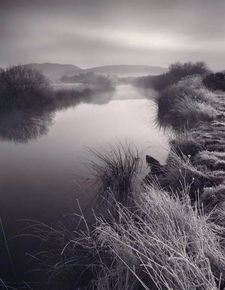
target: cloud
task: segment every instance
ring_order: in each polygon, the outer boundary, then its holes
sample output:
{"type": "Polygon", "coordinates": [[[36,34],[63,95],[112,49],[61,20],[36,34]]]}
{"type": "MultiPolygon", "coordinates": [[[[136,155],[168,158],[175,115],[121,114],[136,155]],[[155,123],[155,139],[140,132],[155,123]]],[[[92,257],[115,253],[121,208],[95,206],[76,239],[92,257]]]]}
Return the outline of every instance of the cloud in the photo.
{"type": "Polygon", "coordinates": [[[225,0],[191,0],[187,1],[177,0],[111,0],[67,0],[63,1],[55,0],[38,0],[34,1],[22,0],[16,2],[10,0],[0,2],[0,35],[1,39],[0,54],[0,65],[4,65],[21,62],[41,61],[68,62],[83,66],[123,63],[131,63],[167,65],[175,60],[204,60],[214,67],[222,68],[221,60],[224,56],[225,44],[223,37],[225,30],[225,0]]]}

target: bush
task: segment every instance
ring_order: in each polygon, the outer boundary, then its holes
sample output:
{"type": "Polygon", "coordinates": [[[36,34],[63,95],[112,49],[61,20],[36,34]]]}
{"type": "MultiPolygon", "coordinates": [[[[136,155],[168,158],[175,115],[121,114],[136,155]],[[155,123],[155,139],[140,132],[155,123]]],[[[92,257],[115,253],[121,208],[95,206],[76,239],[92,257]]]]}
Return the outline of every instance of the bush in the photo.
{"type": "Polygon", "coordinates": [[[184,64],[178,63],[172,64],[169,68],[168,72],[156,77],[152,80],[152,86],[155,90],[160,91],[164,90],[165,89],[171,85],[176,83],[180,81],[182,79],[188,76],[199,75],[203,76],[207,74],[209,71],[206,66],[203,62],[199,62],[193,63],[189,62],[184,64]]]}
{"type": "Polygon", "coordinates": [[[96,74],[93,72],[86,72],[88,73],[83,73],[77,74],[73,76],[63,76],[60,80],[65,83],[81,83],[87,85],[91,85],[95,87],[98,91],[103,91],[114,90],[114,85],[112,79],[107,76],[96,74]]]}
{"type": "Polygon", "coordinates": [[[156,90],[157,91],[162,91],[172,85],[175,84],[180,81],[180,80],[189,76],[199,75],[200,76],[204,76],[209,73],[209,71],[205,64],[203,62],[199,62],[193,63],[189,62],[184,64],[178,63],[172,64],[169,68],[168,72],[155,76],[150,76],[138,78],[135,82],[135,83],[138,87],[151,88],[156,90]]]}
{"type": "Polygon", "coordinates": [[[189,77],[171,86],[159,93],[156,99],[158,106],[158,122],[160,126],[165,127],[170,126],[176,130],[182,130],[196,126],[199,122],[209,122],[213,120],[217,112],[210,104],[210,93],[202,86],[199,78],[191,78],[189,77]]]}
{"type": "Polygon", "coordinates": [[[0,110],[17,109],[21,109],[45,105],[51,101],[51,92],[48,80],[40,73],[33,69],[20,65],[16,65],[18,66],[13,66],[6,69],[2,69],[0,72],[0,110]]]}
{"type": "Polygon", "coordinates": [[[214,74],[213,73],[206,76],[203,80],[203,84],[208,88],[212,90],[218,90],[225,91],[225,73],[223,72],[219,72],[214,74]]]}

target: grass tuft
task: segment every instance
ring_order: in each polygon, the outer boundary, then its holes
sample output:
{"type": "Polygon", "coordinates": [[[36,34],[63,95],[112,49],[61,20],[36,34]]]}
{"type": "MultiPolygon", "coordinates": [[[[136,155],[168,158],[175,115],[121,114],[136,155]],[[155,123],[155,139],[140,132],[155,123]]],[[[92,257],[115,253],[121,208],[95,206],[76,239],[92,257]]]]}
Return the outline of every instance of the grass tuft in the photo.
{"type": "Polygon", "coordinates": [[[137,178],[141,170],[141,159],[138,150],[130,145],[124,145],[120,144],[115,147],[111,146],[108,151],[104,151],[102,152],[94,150],[91,150],[95,158],[95,161],[92,161],[90,165],[95,180],[98,186],[99,197],[108,200],[110,196],[110,192],[114,192],[116,200],[124,205],[128,205],[132,201],[133,197],[133,192],[135,191],[135,187],[137,183],[137,178]]]}

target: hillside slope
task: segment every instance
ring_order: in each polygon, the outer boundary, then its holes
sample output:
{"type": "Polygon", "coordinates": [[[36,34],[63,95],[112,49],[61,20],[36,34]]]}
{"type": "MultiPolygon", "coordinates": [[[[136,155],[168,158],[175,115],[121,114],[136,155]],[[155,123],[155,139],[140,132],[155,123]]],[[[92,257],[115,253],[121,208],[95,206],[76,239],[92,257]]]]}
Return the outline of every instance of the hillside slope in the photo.
{"type": "Polygon", "coordinates": [[[80,72],[82,72],[82,69],[77,66],[76,66],[69,64],[48,63],[40,63],[42,64],[36,63],[30,63],[32,64],[28,64],[25,66],[29,66],[37,70],[42,73],[48,78],[52,81],[59,81],[62,76],[67,75],[71,76],[80,72]]]}
{"type": "Polygon", "coordinates": [[[135,65],[109,65],[83,69],[77,66],[69,64],[47,63],[31,63],[24,66],[29,66],[37,70],[42,73],[53,82],[58,82],[64,76],[70,76],[75,75],[80,73],[93,72],[97,74],[118,75],[134,75],[138,76],[143,75],[155,75],[160,74],[166,71],[166,68],[159,67],[155,66],[135,65]]]}
{"type": "Polygon", "coordinates": [[[91,68],[85,70],[87,71],[91,71],[96,73],[107,74],[114,74],[123,75],[136,74],[140,75],[153,74],[160,74],[166,71],[166,68],[156,66],[138,65],[108,65],[104,66],[95,67],[91,68]]]}

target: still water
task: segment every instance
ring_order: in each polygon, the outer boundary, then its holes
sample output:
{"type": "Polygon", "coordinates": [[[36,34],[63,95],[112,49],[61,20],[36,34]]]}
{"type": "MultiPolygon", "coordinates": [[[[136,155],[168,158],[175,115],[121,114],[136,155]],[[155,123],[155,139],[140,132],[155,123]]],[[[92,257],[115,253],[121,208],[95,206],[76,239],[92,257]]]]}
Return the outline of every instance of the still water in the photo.
{"type": "MultiPolygon", "coordinates": [[[[2,221],[7,235],[11,237],[16,233],[18,225],[17,221],[21,219],[36,219],[42,221],[55,221],[62,215],[73,211],[76,203],[76,198],[80,198],[81,206],[88,204],[92,197],[83,187],[82,182],[87,174],[87,168],[85,164],[92,158],[88,148],[99,150],[107,149],[108,145],[128,142],[135,145],[143,155],[149,154],[162,162],[166,159],[168,146],[165,134],[157,128],[154,122],[156,112],[156,108],[153,101],[143,98],[138,91],[128,85],[122,85],[117,87],[111,101],[105,104],[82,103],[72,108],[56,112],[48,122],[48,129],[44,130],[44,134],[36,135],[25,143],[20,143],[21,139],[5,138],[0,139],[0,212],[2,221]]],[[[14,126],[18,125],[15,120],[14,126]]]]}

